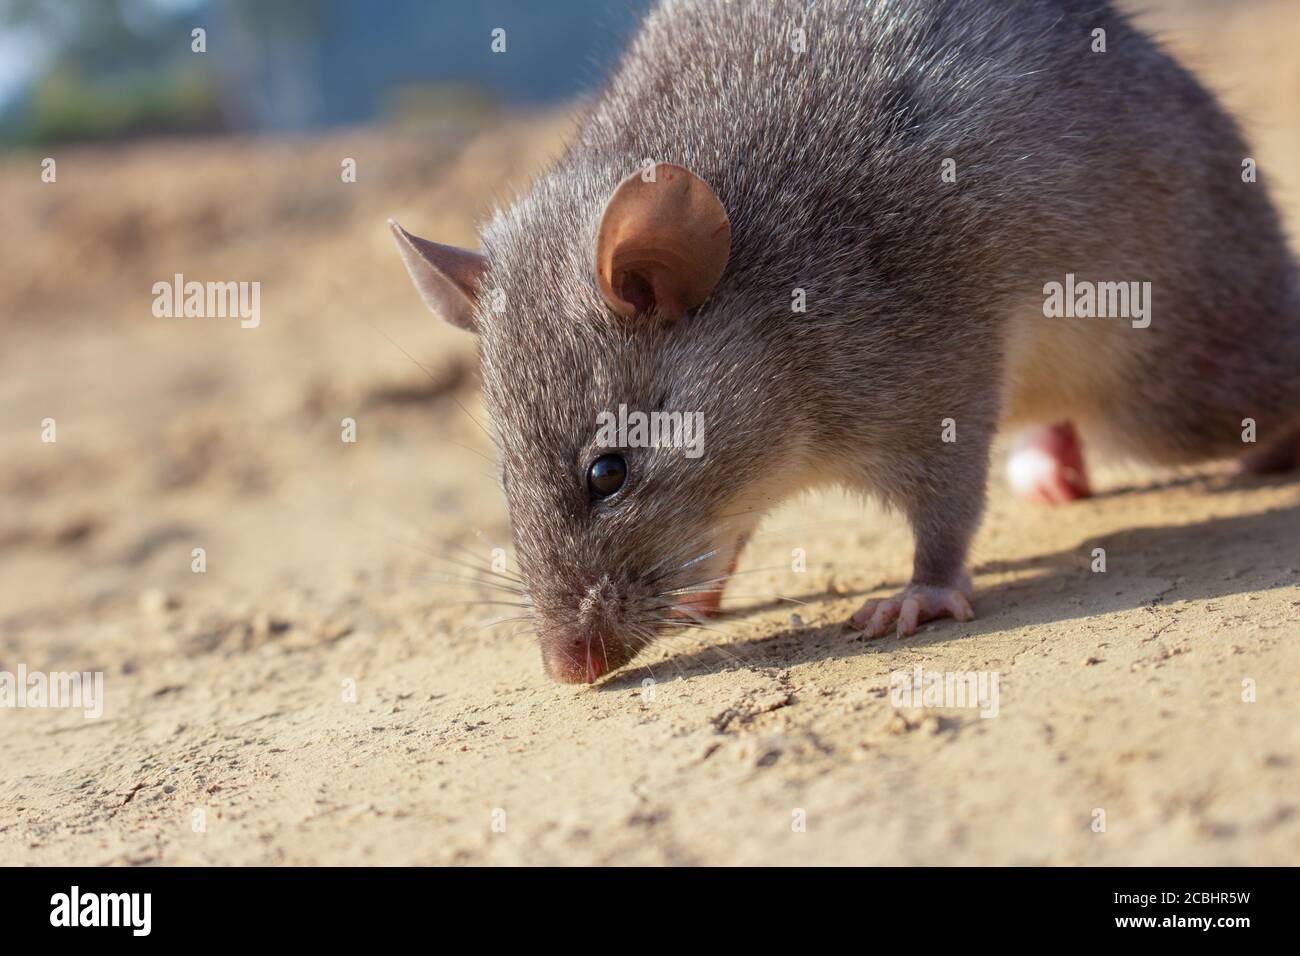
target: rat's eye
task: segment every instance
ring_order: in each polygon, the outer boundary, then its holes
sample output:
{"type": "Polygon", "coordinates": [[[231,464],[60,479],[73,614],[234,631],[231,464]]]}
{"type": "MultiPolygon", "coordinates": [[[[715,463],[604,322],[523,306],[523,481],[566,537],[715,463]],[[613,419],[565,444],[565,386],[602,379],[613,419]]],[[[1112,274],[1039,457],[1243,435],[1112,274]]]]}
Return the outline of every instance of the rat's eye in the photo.
{"type": "Polygon", "coordinates": [[[607,454],[595,460],[590,467],[588,473],[588,484],[591,491],[598,498],[608,497],[618,491],[623,485],[627,475],[627,463],[622,455],[614,454],[607,454]]]}

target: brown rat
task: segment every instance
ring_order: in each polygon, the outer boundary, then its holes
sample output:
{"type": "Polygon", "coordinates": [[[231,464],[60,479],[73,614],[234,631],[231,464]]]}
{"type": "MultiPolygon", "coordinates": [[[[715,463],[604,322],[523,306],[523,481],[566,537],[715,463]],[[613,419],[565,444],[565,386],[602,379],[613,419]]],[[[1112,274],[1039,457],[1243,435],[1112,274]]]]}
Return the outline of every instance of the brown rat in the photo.
{"type": "Polygon", "coordinates": [[[565,155],[518,202],[485,225],[482,254],[436,245],[394,228],[407,268],[434,313],[478,334],[485,397],[496,429],[514,538],[548,673],[563,681],[590,681],[623,664],[682,617],[714,607],[747,536],[768,508],[798,491],[833,484],[869,492],[906,514],[917,540],[912,583],[899,596],[867,603],[851,619],[873,637],[943,615],[972,618],[966,552],[983,510],[990,444],[999,424],[1038,427],[1022,491],[1057,500],[1087,493],[1076,437],[1146,461],[1173,465],[1256,452],[1267,465],[1294,464],[1300,401],[1300,282],[1263,186],[1241,176],[1248,149],[1210,93],[1123,17],[1096,0],[881,0],[864,4],[666,0],[650,15],[565,155]],[[700,415],[706,437],[696,458],[661,444],[598,441],[598,421],[618,409],[700,415]],[[1146,321],[1048,316],[1048,288],[1147,282],[1146,321]],[[1243,420],[1252,419],[1261,445],[1242,445],[1243,420]]]}

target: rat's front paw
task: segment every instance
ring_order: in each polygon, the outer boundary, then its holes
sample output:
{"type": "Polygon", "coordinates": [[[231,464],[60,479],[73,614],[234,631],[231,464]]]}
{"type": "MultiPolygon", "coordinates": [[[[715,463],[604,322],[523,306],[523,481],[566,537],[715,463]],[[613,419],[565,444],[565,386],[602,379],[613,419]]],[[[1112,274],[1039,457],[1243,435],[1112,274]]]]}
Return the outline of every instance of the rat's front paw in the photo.
{"type": "Polygon", "coordinates": [[[850,619],[850,626],[858,630],[863,630],[867,639],[883,637],[896,620],[896,630],[899,638],[915,633],[918,624],[948,616],[960,621],[969,621],[975,619],[969,598],[971,591],[969,577],[964,577],[957,587],[942,587],[912,583],[897,594],[888,598],[868,600],[850,619]]]}

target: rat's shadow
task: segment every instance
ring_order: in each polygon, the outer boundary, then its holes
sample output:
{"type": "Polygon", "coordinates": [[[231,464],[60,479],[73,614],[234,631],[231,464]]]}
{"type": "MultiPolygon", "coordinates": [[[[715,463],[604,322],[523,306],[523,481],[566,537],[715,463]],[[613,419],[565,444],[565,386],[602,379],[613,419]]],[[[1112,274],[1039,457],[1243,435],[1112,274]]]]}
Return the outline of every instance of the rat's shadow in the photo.
{"type": "MultiPolygon", "coordinates": [[[[1033,624],[1052,623],[1159,604],[1166,600],[1201,600],[1300,584],[1300,505],[1262,512],[1210,519],[1186,525],[1130,528],[1091,538],[1057,552],[1006,561],[987,562],[975,567],[975,575],[1034,572],[991,587],[976,588],[977,620],[964,624],[945,619],[927,623],[904,642],[913,648],[1010,630],[1033,624]],[[1288,555],[1280,563],[1259,568],[1255,556],[1260,545],[1281,547],[1288,555]],[[1095,573],[1092,568],[1094,548],[1105,549],[1107,572],[1095,573]],[[1169,585],[1153,591],[1159,581],[1169,585]]],[[[895,635],[870,641],[856,640],[843,621],[817,627],[793,627],[763,637],[731,642],[719,634],[718,645],[675,653],[667,659],[648,661],[658,673],[689,675],[713,672],[737,666],[778,667],[893,649],[900,641],[895,635]]],[[[809,606],[898,590],[904,582],[890,580],[863,592],[824,592],[795,596],[809,606]]],[[[1293,479],[1229,477],[1205,489],[1211,493],[1282,485],[1293,479]]],[[[800,606],[779,599],[721,613],[716,619],[720,631],[726,622],[777,609],[794,610],[800,606]]],[[[635,659],[600,689],[623,690],[637,686],[649,671],[635,659]]],[[[1203,478],[1178,479],[1160,486],[1110,491],[1098,497],[1144,494],[1207,480],[1203,478]]]]}

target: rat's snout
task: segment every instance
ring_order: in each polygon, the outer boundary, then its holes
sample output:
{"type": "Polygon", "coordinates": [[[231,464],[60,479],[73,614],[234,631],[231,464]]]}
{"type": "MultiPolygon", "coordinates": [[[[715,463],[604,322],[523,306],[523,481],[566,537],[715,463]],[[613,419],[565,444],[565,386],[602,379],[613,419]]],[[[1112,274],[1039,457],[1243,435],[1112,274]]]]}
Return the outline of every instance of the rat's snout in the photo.
{"type": "Polygon", "coordinates": [[[552,679],[566,683],[590,683],[627,662],[633,654],[618,635],[622,620],[622,601],[612,581],[607,574],[586,590],[570,620],[562,622],[540,622],[541,646],[545,670],[552,679]]]}
{"type": "Polygon", "coordinates": [[[578,636],[543,645],[543,659],[546,672],[554,680],[564,683],[593,683],[608,670],[608,666],[598,647],[578,636]]]}

